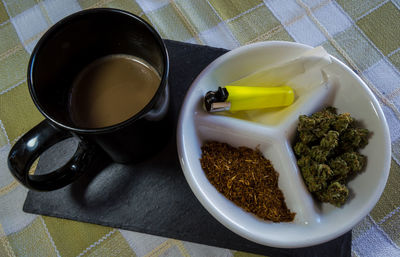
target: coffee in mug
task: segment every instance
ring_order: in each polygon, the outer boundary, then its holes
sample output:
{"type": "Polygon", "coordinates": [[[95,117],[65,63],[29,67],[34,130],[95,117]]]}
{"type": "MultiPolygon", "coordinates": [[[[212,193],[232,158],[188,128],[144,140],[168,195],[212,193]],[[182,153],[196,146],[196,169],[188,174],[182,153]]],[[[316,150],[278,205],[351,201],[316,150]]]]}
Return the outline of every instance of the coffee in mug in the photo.
{"type": "Polygon", "coordinates": [[[72,122],[79,127],[88,128],[99,128],[114,125],[124,121],[135,115],[147,105],[156,93],[161,80],[160,76],[155,69],[149,63],[142,59],[134,56],[122,54],[104,56],[91,63],[81,71],[73,83],[70,95],[69,108],[72,122]]]}

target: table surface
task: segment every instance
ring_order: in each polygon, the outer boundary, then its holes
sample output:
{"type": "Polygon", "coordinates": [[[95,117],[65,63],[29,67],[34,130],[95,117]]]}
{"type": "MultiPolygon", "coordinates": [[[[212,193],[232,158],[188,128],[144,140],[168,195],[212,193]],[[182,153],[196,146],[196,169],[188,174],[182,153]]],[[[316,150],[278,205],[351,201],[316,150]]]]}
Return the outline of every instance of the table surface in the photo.
{"type": "Polygon", "coordinates": [[[29,56],[38,40],[49,27],[65,16],[83,9],[99,7],[111,7],[127,10],[142,17],[155,27],[164,38],[231,49],[258,41],[277,40],[295,41],[313,46],[322,45],[326,50],[346,63],[357,72],[375,94],[381,105],[389,125],[392,143],[392,163],[388,182],[381,198],[369,215],[353,229],[352,256],[400,256],[400,67],[400,1],[364,0],[267,0],[263,1],[219,0],[181,0],[177,1],[157,0],[49,0],[1,0],[0,5],[0,256],[233,256],[255,256],[246,253],[213,247],[90,224],[24,213],[21,209],[28,191],[10,176],[7,166],[7,156],[11,147],[19,137],[43,119],[42,115],[37,111],[29,95],[26,82],[26,68],[29,56]]]}

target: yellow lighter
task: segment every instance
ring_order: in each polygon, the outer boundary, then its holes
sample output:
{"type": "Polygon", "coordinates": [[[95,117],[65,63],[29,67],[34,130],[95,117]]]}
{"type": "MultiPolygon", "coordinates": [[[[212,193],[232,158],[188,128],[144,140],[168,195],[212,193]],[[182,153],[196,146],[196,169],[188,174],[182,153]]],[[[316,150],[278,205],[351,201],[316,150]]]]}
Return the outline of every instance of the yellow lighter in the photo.
{"type": "Polygon", "coordinates": [[[292,88],[287,86],[268,87],[248,86],[232,86],[228,85],[223,88],[219,87],[217,91],[208,91],[204,99],[205,107],[208,112],[226,111],[228,110],[233,112],[237,111],[259,109],[288,106],[294,102],[294,92],[292,88]]]}

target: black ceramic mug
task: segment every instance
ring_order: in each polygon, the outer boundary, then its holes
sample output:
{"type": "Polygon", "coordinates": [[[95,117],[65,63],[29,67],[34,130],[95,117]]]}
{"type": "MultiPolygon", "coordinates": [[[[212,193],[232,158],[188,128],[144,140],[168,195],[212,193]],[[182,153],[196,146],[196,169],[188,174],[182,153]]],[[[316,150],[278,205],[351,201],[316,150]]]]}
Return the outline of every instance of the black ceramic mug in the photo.
{"type": "Polygon", "coordinates": [[[168,111],[169,99],[167,83],[169,66],[167,50],[159,34],[148,24],[140,18],[127,12],[115,9],[102,8],[82,11],[67,17],[60,21],[48,30],[36,45],[29,62],[27,78],[30,94],[37,108],[45,116],[45,120],[32,129],[18,140],[11,150],[8,159],[8,164],[11,172],[17,180],[30,189],[46,191],[60,188],[72,182],[91,167],[98,157],[105,153],[114,161],[120,163],[126,163],[146,157],[159,147],[169,136],[168,132],[170,128],[168,111]],[[161,77],[161,81],[155,94],[148,104],[139,112],[125,121],[108,127],[90,129],[77,127],[71,120],[68,107],[68,100],[73,80],[82,69],[95,60],[105,56],[115,54],[125,54],[135,56],[145,60],[154,67],[161,77]],[[47,149],[58,142],[73,136],[79,138],[79,144],[73,157],[61,168],[43,175],[29,175],[29,170],[33,162],[47,149]]]}

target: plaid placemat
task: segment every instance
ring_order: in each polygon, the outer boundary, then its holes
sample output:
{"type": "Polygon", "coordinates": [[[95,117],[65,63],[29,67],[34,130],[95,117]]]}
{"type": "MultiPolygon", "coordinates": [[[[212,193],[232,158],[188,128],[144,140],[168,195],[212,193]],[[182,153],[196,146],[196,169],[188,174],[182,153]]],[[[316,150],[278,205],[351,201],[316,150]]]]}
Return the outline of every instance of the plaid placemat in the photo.
{"type": "Polygon", "coordinates": [[[400,1],[364,0],[340,0],[336,1],[300,0],[243,1],[239,0],[181,0],[177,1],[157,0],[86,0],[0,0],[0,256],[254,256],[250,254],[223,249],[78,222],[27,214],[21,211],[27,190],[16,182],[7,169],[7,154],[14,142],[24,133],[43,119],[30,98],[26,83],[26,68],[29,56],[39,38],[53,24],[67,15],[82,9],[97,7],[110,7],[124,9],[140,16],[152,24],[165,38],[232,49],[239,46],[259,41],[272,40],[296,41],[314,46],[321,45],[333,55],[345,62],[358,73],[376,95],[381,104],[389,124],[392,142],[393,158],[389,179],[382,197],[371,213],[353,229],[352,255],[357,256],[400,256],[400,64],[400,1]]]}

